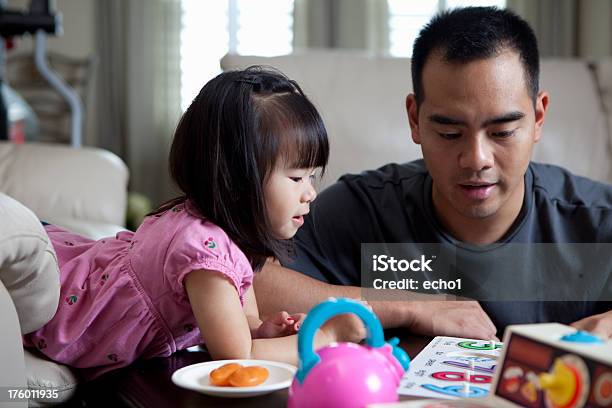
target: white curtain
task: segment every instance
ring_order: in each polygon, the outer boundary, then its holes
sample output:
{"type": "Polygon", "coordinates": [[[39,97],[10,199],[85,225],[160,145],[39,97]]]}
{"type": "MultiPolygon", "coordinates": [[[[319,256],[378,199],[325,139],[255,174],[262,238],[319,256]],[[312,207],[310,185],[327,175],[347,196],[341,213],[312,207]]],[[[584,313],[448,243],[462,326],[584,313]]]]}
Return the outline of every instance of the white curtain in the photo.
{"type": "Polygon", "coordinates": [[[576,57],[598,59],[612,55],[612,1],[606,0],[508,0],[507,6],[516,12],[528,21],[537,34],[541,55],[548,57],[576,57]]]}
{"type": "Polygon", "coordinates": [[[96,113],[93,118],[96,126],[96,138],[98,146],[112,151],[125,160],[127,156],[126,101],[126,75],[125,71],[126,59],[126,14],[121,0],[104,0],[96,3],[95,13],[98,17],[98,23],[96,27],[96,48],[99,60],[97,76],[98,84],[97,88],[96,113]]]}
{"type": "Polygon", "coordinates": [[[97,41],[100,52],[99,91],[98,139],[101,146],[117,152],[126,162],[130,170],[130,190],[144,194],[152,200],[154,206],[176,194],[171,185],[167,165],[167,157],[172,135],[180,115],[180,43],[181,13],[180,0],[99,0],[96,5],[99,18],[97,41]]]}
{"type": "MultiPolygon", "coordinates": [[[[507,7],[515,11],[530,23],[537,35],[542,56],[601,58],[612,55],[612,0],[507,0],[507,7]]],[[[388,51],[388,9],[386,0],[296,0],[295,14],[295,48],[314,47],[358,49],[382,55],[388,51]]]]}
{"type": "Polygon", "coordinates": [[[388,9],[386,0],[296,0],[294,10],[294,47],[298,50],[302,48],[336,48],[362,50],[375,54],[382,54],[388,51],[388,9]]]}

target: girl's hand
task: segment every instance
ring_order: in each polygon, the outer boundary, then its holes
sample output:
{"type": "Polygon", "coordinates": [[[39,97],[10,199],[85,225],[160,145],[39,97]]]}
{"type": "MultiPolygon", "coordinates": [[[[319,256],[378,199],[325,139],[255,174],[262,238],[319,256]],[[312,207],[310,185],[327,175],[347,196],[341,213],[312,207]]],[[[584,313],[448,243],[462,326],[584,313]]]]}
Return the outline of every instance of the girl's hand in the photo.
{"type": "Polygon", "coordinates": [[[282,311],[273,315],[267,319],[258,327],[253,336],[253,338],[269,338],[282,337],[296,334],[303,321],[306,316],[304,313],[299,313],[291,315],[287,311],[282,311]]]}

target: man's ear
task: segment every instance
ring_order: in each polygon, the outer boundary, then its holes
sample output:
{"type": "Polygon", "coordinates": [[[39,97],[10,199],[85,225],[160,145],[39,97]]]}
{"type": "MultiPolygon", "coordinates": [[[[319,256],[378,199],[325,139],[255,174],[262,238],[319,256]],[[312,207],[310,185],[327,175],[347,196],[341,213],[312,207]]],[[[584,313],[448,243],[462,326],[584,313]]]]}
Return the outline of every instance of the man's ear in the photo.
{"type": "Polygon", "coordinates": [[[406,109],[410,127],[411,131],[411,136],[414,143],[420,144],[421,142],[419,131],[418,118],[418,110],[415,95],[410,93],[406,98],[406,109]]]}
{"type": "Polygon", "coordinates": [[[547,110],[549,102],[549,96],[546,91],[539,92],[536,100],[535,109],[535,122],[534,143],[539,141],[544,123],[547,110]]]}

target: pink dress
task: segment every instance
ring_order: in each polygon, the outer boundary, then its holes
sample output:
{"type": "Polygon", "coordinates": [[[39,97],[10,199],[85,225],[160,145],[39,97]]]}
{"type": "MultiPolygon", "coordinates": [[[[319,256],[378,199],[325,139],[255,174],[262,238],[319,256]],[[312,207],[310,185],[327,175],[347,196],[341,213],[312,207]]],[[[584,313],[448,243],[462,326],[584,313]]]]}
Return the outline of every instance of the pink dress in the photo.
{"type": "Polygon", "coordinates": [[[222,272],[234,284],[241,301],[252,282],[253,271],[245,255],[230,239],[222,229],[198,216],[192,204],[185,202],[159,215],[147,217],[135,233],[124,231],[112,237],[94,241],[53,226],[46,227],[58,257],[61,274],[61,296],[57,312],[51,321],[39,330],[24,336],[24,344],[38,349],[52,360],[82,369],[82,374],[87,378],[93,378],[107,371],[128,365],[138,358],[168,356],[178,350],[203,343],[183,284],[185,276],[193,270],[206,269],[222,272]]]}

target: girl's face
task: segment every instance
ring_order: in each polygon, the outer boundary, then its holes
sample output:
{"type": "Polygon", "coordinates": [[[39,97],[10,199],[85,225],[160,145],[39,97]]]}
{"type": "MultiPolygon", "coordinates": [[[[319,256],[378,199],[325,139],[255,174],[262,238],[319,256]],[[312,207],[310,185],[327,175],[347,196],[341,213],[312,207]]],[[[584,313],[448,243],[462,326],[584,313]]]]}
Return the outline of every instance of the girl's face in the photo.
{"type": "Polygon", "coordinates": [[[277,239],[289,239],[293,237],[297,231],[304,223],[304,216],[309,213],[309,208],[310,204],[316,197],[316,192],[313,186],[316,169],[304,169],[288,168],[284,166],[277,166],[269,176],[264,188],[264,193],[267,209],[267,215],[274,234],[277,239]]]}

